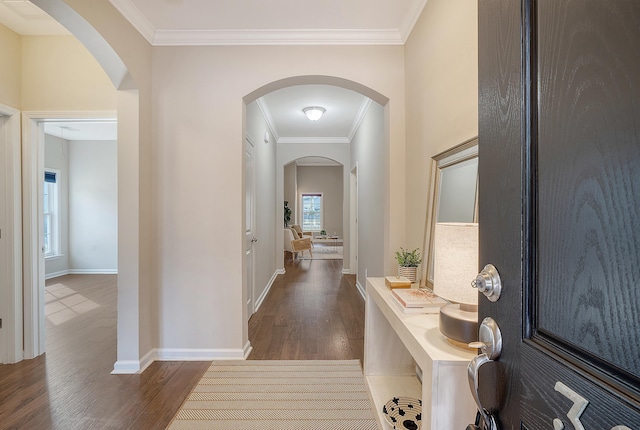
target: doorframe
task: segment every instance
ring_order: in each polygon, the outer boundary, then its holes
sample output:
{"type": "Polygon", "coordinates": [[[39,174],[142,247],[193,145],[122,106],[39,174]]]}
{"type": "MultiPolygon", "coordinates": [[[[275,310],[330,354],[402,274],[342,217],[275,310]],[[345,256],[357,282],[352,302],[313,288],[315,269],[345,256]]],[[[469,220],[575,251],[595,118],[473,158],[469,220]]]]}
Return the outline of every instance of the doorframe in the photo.
{"type": "Polygon", "coordinates": [[[350,172],[350,184],[349,188],[350,192],[350,208],[349,221],[350,225],[349,234],[349,257],[350,263],[349,265],[351,273],[356,275],[356,282],[357,284],[358,264],[357,258],[358,256],[358,224],[357,220],[358,216],[358,162],[356,161],[350,172]]]}
{"type": "Polygon", "coordinates": [[[44,174],[44,134],[43,123],[49,120],[117,120],[117,112],[109,111],[83,111],[77,112],[66,111],[62,112],[22,112],[22,163],[23,245],[24,319],[24,358],[34,358],[45,352],[45,339],[44,289],[39,287],[44,286],[45,269],[43,252],[41,253],[43,232],[42,219],[43,204],[42,200],[43,186],[41,179],[44,174]]]}
{"type": "MultiPolygon", "coordinates": [[[[255,177],[256,165],[256,150],[255,145],[250,136],[246,135],[245,138],[244,155],[243,159],[245,180],[248,167],[246,157],[249,147],[251,148],[251,184],[245,183],[244,189],[245,194],[249,188],[251,191],[251,221],[251,234],[255,238],[256,220],[256,181],[255,177]]],[[[254,244],[250,244],[251,260],[250,267],[246,268],[246,281],[245,289],[247,296],[245,299],[245,308],[247,312],[246,320],[248,321],[255,311],[255,271],[256,257],[254,244]]],[[[246,221],[246,212],[247,208],[245,208],[245,223],[246,221]]],[[[245,241],[247,230],[245,225],[245,241]]],[[[246,251],[246,242],[245,244],[245,253],[246,251]]]]}
{"type": "Polygon", "coordinates": [[[0,311],[3,316],[0,334],[0,364],[6,364],[15,363],[23,359],[23,309],[22,264],[22,234],[21,201],[22,197],[20,131],[20,111],[9,106],[0,104],[0,113],[3,123],[0,127],[3,139],[4,163],[2,167],[4,171],[4,189],[2,202],[4,207],[4,219],[5,223],[0,242],[4,256],[2,271],[0,275],[0,311]]]}

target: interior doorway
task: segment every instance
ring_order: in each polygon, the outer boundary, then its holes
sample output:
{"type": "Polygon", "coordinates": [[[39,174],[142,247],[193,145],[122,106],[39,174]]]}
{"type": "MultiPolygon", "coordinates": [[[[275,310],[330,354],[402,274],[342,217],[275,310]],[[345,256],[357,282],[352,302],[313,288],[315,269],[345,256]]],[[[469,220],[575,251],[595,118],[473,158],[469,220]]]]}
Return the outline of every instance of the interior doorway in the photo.
{"type": "Polygon", "coordinates": [[[67,266],[55,271],[55,275],[75,273],[117,273],[117,137],[111,136],[100,138],[99,133],[106,133],[103,128],[108,124],[115,124],[116,114],[88,113],[42,113],[34,114],[24,113],[23,132],[24,139],[23,178],[23,212],[25,269],[24,274],[24,358],[33,358],[46,351],[45,324],[47,316],[45,310],[47,301],[45,297],[46,257],[52,260],[67,260],[67,266]],[[45,179],[45,129],[47,125],[58,124],[61,130],[66,130],[68,140],[57,136],[62,153],[54,164],[60,169],[47,169],[48,173],[58,172],[59,177],[53,179],[58,187],[58,212],[47,226],[47,238],[45,242],[45,219],[52,214],[45,215],[45,191],[50,185],[45,179]],[[113,253],[109,265],[89,268],[80,262],[92,254],[87,250],[103,249],[107,236],[113,253]],[[109,156],[103,153],[88,155],[98,147],[91,147],[90,141],[101,140],[105,142],[109,141],[112,150],[109,156]],[[96,204],[95,199],[102,199],[109,194],[114,205],[108,210],[100,203],[96,204]],[[52,250],[50,234],[57,229],[58,249],[52,250]],[[79,198],[69,205],[69,192],[75,189],[79,198]],[[68,136],[75,128],[82,128],[85,134],[74,137],[68,136]],[[74,259],[68,250],[77,247],[79,259],[74,259]],[[72,247],[63,244],[72,238],[78,242],[72,247]],[[112,231],[107,231],[108,219],[112,219],[112,231]],[[73,183],[81,186],[82,190],[72,186],[71,176],[76,178],[73,183]],[[92,242],[87,247],[80,243],[88,239],[92,242]],[[76,223],[76,235],[69,228],[76,223]],[[108,165],[108,157],[112,166],[105,171],[104,166],[108,165]],[[67,158],[77,158],[75,162],[67,158]],[[75,163],[73,170],[70,163],[75,163]]]}

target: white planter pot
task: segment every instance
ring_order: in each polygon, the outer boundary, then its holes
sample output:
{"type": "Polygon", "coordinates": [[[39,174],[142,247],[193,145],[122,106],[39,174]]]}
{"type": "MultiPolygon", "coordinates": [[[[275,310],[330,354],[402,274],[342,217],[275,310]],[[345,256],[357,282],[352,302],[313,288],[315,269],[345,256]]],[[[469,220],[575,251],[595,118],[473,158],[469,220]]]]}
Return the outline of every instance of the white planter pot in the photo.
{"type": "Polygon", "coordinates": [[[409,267],[399,266],[398,269],[398,275],[404,277],[408,279],[413,283],[415,283],[417,279],[417,267],[409,267]]]}

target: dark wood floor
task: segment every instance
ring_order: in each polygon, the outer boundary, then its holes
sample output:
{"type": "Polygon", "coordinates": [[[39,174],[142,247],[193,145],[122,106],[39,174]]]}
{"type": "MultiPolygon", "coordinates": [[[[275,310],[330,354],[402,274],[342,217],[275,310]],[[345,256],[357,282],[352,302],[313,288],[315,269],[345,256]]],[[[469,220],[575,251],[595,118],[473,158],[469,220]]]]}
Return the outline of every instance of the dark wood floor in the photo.
{"type": "Polygon", "coordinates": [[[286,274],[278,277],[272,286],[269,294],[262,305],[249,321],[249,338],[253,347],[248,359],[328,359],[363,359],[364,340],[364,300],[355,287],[355,275],[342,275],[342,260],[292,260],[290,254],[286,252],[285,263],[286,274]]]}
{"type": "MultiPolygon", "coordinates": [[[[140,375],[110,375],[116,356],[116,277],[112,275],[70,275],[47,281],[47,354],[12,365],[0,365],[0,429],[58,430],[119,429],[164,429],[208,366],[209,362],[155,362],[140,375]]],[[[289,257],[285,262],[286,274],[279,276],[258,312],[249,320],[250,338],[254,348],[249,359],[334,359],[363,358],[363,342],[364,302],[355,289],[353,276],[341,276],[342,264],[340,260],[293,260],[289,257]]]]}
{"type": "Polygon", "coordinates": [[[207,363],[161,362],[154,363],[141,375],[110,375],[116,360],[116,275],[69,275],[47,281],[45,313],[47,317],[46,328],[46,354],[17,364],[0,366],[0,429],[164,429],[191,389],[205,371],[207,363]]]}

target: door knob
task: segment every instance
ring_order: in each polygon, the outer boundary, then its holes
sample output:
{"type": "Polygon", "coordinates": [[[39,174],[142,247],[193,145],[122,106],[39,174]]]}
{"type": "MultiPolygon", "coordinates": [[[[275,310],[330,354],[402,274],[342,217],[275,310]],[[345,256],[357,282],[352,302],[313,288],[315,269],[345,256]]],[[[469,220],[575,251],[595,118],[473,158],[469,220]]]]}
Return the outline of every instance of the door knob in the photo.
{"type": "Polygon", "coordinates": [[[476,279],[472,282],[472,286],[482,292],[490,301],[494,302],[498,300],[501,294],[501,290],[502,288],[500,276],[496,268],[491,264],[487,264],[481,272],[477,275],[476,279]]]}
{"type": "Polygon", "coordinates": [[[495,419],[482,405],[479,397],[478,388],[478,375],[480,367],[485,364],[499,358],[502,348],[502,339],[501,332],[496,322],[490,316],[484,319],[479,328],[479,341],[469,344],[470,347],[480,349],[481,353],[472,360],[468,367],[468,379],[470,388],[484,426],[480,428],[478,418],[476,424],[467,427],[473,429],[498,430],[495,419]]]}

